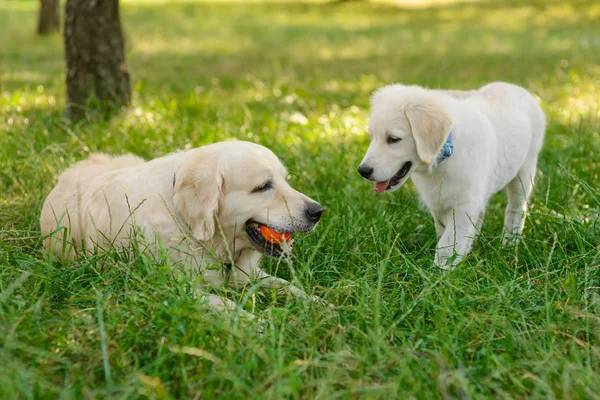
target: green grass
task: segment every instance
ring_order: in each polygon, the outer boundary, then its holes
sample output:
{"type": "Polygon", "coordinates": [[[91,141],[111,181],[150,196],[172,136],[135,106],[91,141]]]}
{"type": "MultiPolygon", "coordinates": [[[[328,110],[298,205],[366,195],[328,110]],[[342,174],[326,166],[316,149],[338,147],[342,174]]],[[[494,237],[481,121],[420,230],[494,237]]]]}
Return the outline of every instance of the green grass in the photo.
{"type": "MultiPolygon", "coordinates": [[[[600,5],[593,1],[504,1],[456,2],[424,8],[365,2],[338,4],[286,2],[263,3],[124,1],[122,14],[134,87],[134,104],[130,111],[109,121],[67,126],[62,120],[65,98],[63,51],[61,37],[34,37],[37,1],[0,1],[0,319],[0,398],[91,398],[342,398],[600,398],[600,191],[600,5]],[[150,158],[178,149],[234,138],[256,141],[273,149],[289,168],[293,185],[326,205],[327,212],[315,233],[297,240],[293,268],[299,284],[336,305],[332,310],[275,294],[267,290],[221,291],[267,321],[263,335],[256,324],[244,325],[233,315],[214,313],[191,296],[189,282],[174,278],[166,263],[139,254],[129,257],[116,252],[63,265],[52,262],[41,249],[38,219],[42,203],[62,169],[92,152],[133,153],[150,158]],[[472,88],[495,79],[523,85],[538,96],[550,122],[523,241],[516,247],[501,247],[499,237],[503,219],[504,196],[494,196],[474,251],[454,272],[433,269],[434,225],[410,183],[394,194],[377,196],[355,171],[369,142],[365,134],[370,92],[393,81],[437,87],[472,88]]],[[[265,261],[265,268],[283,278],[292,276],[287,264],[265,261]]]]}

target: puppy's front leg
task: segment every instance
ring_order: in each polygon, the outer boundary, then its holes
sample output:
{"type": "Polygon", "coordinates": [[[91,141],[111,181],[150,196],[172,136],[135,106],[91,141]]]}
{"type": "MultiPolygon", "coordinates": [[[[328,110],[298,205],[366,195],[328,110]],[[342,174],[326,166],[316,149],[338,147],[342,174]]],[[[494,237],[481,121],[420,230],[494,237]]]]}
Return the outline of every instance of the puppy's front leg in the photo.
{"type": "Polygon", "coordinates": [[[286,290],[297,298],[309,299],[315,301],[321,301],[319,297],[309,295],[303,290],[283,279],[272,276],[263,271],[259,265],[261,257],[260,253],[254,250],[242,250],[241,254],[237,261],[230,278],[230,286],[237,287],[244,286],[255,281],[260,287],[273,288],[280,290],[286,290]]]}
{"type": "Polygon", "coordinates": [[[437,240],[439,241],[443,235],[444,233],[446,228],[444,224],[442,223],[440,218],[434,214],[433,215],[436,233],[437,240]]]}
{"type": "Polygon", "coordinates": [[[453,212],[448,213],[442,222],[446,226],[438,243],[434,265],[444,269],[453,269],[470,250],[476,236],[483,220],[483,213],[480,207],[468,206],[463,206],[453,210],[453,212]]]}

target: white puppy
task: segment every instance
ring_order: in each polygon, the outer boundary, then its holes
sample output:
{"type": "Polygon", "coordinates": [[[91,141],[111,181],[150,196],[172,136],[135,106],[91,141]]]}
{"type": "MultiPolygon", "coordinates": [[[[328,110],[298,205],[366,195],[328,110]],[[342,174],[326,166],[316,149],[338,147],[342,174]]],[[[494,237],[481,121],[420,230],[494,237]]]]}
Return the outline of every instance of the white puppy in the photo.
{"type": "MultiPolygon", "coordinates": [[[[135,234],[144,243],[145,249],[155,252],[165,249],[173,262],[179,263],[189,272],[203,275],[206,285],[221,285],[226,281],[233,286],[247,285],[253,279],[264,287],[287,288],[296,296],[307,297],[305,292],[282,279],[270,276],[259,268],[262,254],[278,257],[291,250],[291,233],[312,231],[324,210],[318,203],[290,187],[286,180],[287,171],[276,156],[267,148],[248,142],[222,142],[148,161],[131,155],[116,157],[96,154],[66,170],[60,176],[57,184],[45,201],[41,215],[41,233],[49,237],[43,242],[47,249],[61,258],[70,258],[115,246],[128,247],[135,234]]],[[[234,306],[227,300],[209,296],[212,305],[234,306]]]]}
{"type": "Polygon", "coordinates": [[[411,176],[420,195],[434,218],[438,241],[434,265],[444,268],[454,267],[470,251],[473,241],[481,226],[488,201],[493,194],[506,187],[508,198],[504,225],[505,241],[521,233],[536,170],[538,154],[542,145],[545,129],[545,116],[533,97],[524,89],[514,85],[497,82],[472,91],[452,91],[430,90],[415,86],[391,85],[376,91],[372,98],[372,106],[369,124],[370,146],[358,170],[363,177],[373,182],[377,193],[396,190],[411,176]]]}

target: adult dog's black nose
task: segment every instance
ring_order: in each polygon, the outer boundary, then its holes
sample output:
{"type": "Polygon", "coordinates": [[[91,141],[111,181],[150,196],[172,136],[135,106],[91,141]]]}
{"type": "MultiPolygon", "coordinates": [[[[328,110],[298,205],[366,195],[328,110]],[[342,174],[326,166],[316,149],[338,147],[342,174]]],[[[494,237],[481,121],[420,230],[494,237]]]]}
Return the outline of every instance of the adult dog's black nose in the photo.
{"type": "Polygon", "coordinates": [[[373,168],[366,165],[361,164],[358,168],[358,171],[361,176],[368,179],[372,174],[374,170],[373,168]]]}
{"type": "Polygon", "coordinates": [[[307,219],[313,223],[317,223],[320,219],[321,216],[325,210],[320,204],[315,202],[312,202],[307,205],[305,212],[307,219]]]}

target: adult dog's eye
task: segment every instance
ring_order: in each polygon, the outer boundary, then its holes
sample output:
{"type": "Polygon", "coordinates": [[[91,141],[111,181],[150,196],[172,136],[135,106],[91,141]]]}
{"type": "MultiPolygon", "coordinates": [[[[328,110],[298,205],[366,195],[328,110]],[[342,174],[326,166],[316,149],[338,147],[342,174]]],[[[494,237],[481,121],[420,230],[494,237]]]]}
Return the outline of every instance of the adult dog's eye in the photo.
{"type": "Polygon", "coordinates": [[[391,144],[399,142],[403,139],[400,138],[391,136],[387,136],[386,142],[388,143],[386,144],[391,144]]]}
{"type": "Polygon", "coordinates": [[[252,193],[264,192],[270,190],[272,187],[272,182],[270,181],[268,181],[263,184],[257,187],[252,190],[252,193]]]}

